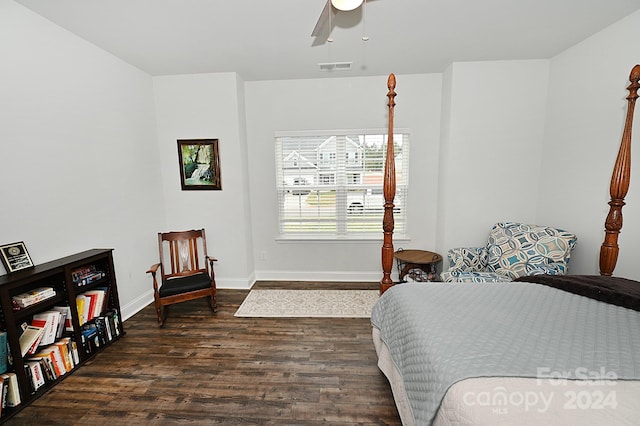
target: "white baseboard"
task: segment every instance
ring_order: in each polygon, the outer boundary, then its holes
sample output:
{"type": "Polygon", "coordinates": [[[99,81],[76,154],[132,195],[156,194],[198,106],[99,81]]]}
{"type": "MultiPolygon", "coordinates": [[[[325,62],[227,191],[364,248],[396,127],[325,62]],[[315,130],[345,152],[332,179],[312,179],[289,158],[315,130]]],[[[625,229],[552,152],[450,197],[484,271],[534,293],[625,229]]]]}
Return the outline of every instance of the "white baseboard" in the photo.
{"type": "Polygon", "coordinates": [[[125,321],[151,303],[153,303],[153,290],[151,290],[146,292],[137,298],[130,302],[125,304],[121,304],[122,316],[122,320],[125,321]]]}
{"type": "Polygon", "coordinates": [[[220,279],[216,277],[216,287],[219,289],[250,289],[255,282],[255,278],[254,274],[250,274],[252,275],[246,279],[223,279],[225,278],[220,279]]]}
{"type": "Polygon", "coordinates": [[[373,272],[369,271],[365,272],[326,271],[325,271],[255,271],[256,281],[319,281],[342,282],[379,282],[382,278],[382,272],[373,272]]]}

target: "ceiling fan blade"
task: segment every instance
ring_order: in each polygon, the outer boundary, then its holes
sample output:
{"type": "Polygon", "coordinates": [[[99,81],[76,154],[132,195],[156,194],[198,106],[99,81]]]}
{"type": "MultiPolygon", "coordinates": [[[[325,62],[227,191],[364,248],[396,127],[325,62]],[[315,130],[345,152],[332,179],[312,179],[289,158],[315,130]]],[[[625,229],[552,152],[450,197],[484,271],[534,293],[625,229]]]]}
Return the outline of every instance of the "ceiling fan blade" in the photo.
{"type": "Polygon", "coordinates": [[[321,35],[326,32],[328,36],[329,29],[328,26],[329,14],[336,14],[331,5],[331,0],[327,0],[325,5],[311,34],[312,37],[317,37],[321,36],[321,35]]]}

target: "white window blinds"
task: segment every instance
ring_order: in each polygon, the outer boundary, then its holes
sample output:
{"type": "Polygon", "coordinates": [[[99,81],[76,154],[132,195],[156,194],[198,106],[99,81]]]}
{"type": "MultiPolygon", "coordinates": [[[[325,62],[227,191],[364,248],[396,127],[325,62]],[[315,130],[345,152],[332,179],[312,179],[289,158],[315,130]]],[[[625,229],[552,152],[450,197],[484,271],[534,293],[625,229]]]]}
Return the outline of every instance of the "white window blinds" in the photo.
{"type": "MultiPolygon", "coordinates": [[[[382,223],[384,211],[383,178],[387,141],[387,134],[362,132],[333,132],[327,135],[315,132],[302,134],[282,133],[276,134],[276,180],[279,202],[279,219],[281,237],[354,239],[366,237],[382,237],[382,223]]],[[[396,168],[396,195],[394,201],[394,235],[401,237],[406,234],[406,198],[408,186],[409,132],[394,133],[394,144],[396,168]]]]}

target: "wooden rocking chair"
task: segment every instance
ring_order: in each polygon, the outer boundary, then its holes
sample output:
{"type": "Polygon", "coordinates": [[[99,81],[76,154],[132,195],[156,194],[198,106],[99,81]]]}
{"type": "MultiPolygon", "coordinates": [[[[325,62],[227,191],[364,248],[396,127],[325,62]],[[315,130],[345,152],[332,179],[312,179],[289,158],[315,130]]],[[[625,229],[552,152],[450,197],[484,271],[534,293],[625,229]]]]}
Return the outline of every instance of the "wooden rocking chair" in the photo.
{"type": "Polygon", "coordinates": [[[159,255],[160,261],[152,266],[147,272],[151,274],[153,279],[154,297],[156,311],[159,325],[164,325],[169,305],[199,298],[206,297],[213,312],[217,309],[216,287],[213,264],[217,259],[207,256],[205,229],[176,232],[158,233],[159,255]],[[160,275],[156,274],[160,268],[160,275]]]}

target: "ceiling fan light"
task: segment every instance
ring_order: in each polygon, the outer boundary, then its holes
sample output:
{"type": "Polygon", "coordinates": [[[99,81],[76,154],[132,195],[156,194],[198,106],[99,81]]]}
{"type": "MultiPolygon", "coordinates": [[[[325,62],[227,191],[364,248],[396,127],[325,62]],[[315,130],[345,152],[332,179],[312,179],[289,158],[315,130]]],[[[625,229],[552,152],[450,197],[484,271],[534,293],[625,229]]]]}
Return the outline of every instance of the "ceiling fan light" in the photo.
{"type": "Polygon", "coordinates": [[[357,8],[362,4],[364,0],[331,0],[331,3],[333,6],[335,8],[342,11],[349,11],[353,10],[357,8]]]}

